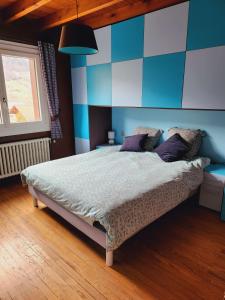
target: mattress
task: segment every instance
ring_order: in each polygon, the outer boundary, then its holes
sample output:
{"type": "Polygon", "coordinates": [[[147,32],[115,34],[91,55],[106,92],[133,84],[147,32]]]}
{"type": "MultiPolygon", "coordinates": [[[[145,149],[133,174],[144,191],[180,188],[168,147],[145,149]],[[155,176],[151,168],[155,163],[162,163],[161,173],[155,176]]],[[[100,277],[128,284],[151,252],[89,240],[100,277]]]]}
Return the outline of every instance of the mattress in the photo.
{"type": "Polygon", "coordinates": [[[191,161],[181,161],[169,163],[162,161],[156,153],[148,152],[137,153],[133,152],[120,152],[118,147],[109,147],[83,154],[73,156],[44,163],[29,167],[22,172],[21,176],[23,183],[30,185],[50,198],[66,209],[82,218],[87,222],[91,224],[98,222],[105,228],[107,237],[107,250],[114,250],[120,246],[123,242],[143,228],[188,198],[190,193],[197,189],[203,179],[203,169],[210,161],[206,158],[197,158],[191,161]]]}

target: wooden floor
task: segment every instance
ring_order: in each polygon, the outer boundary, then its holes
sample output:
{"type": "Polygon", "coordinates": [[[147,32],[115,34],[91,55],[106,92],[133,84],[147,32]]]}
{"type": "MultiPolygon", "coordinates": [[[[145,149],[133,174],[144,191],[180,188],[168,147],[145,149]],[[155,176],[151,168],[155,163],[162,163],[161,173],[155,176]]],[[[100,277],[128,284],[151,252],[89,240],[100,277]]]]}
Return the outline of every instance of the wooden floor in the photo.
{"type": "Polygon", "coordinates": [[[25,189],[16,183],[0,186],[0,299],[27,299],[31,300],[46,299],[117,299],[192,300],[202,299],[213,300],[223,300],[225,288],[225,223],[221,222],[217,214],[206,209],[187,204],[181,206],[159,220],[125,243],[115,254],[115,266],[111,268],[105,266],[104,250],[61,219],[48,209],[43,207],[37,209],[32,207],[31,198],[25,189]]]}

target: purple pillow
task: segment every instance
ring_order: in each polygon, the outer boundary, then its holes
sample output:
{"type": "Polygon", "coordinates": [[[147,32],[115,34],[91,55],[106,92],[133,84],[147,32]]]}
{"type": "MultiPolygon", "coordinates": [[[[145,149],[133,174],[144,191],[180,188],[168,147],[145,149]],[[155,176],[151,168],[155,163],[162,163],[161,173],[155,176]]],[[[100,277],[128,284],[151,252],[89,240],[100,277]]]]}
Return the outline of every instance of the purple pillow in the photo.
{"type": "Polygon", "coordinates": [[[147,138],[148,134],[136,134],[138,135],[134,135],[125,137],[125,139],[123,145],[121,147],[120,151],[128,151],[137,152],[141,152],[143,151],[143,147],[145,139],[147,138]]]}
{"type": "Polygon", "coordinates": [[[163,143],[158,146],[154,151],[156,153],[160,156],[160,158],[166,162],[171,162],[176,161],[182,158],[186,152],[187,153],[190,149],[190,145],[178,134],[175,134],[172,136],[163,143]]]}

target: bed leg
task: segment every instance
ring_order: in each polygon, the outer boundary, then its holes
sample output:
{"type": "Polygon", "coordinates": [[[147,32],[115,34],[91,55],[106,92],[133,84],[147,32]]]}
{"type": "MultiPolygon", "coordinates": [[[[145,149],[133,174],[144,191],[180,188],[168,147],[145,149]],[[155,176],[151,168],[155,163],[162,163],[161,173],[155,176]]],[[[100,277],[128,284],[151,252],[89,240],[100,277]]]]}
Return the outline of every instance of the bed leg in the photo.
{"type": "Polygon", "coordinates": [[[106,265],[110,267],[113,265],[113,251],[106,251],[106,265]]]}
{"type": "Polygon", "coordinates": [[[33,198],[33,205],[34,207],[38,207],[38,199],[34,197],[33,198]]]}

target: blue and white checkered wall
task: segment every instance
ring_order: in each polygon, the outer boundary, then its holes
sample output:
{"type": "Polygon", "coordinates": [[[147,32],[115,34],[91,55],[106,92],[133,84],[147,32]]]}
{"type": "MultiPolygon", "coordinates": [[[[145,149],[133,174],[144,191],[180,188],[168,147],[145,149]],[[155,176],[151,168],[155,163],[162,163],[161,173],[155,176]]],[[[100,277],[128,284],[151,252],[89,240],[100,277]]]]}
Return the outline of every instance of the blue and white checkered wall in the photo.
{"type": "Polygon", "coordinates": [[[136,107],[207,109],[225,110],[225,0],[191,0],[186,2],[164,9],[96,30],[95,34],[99,50],[97,54],[84,57],[71,55],[75,133],[76,147],[77,153],[86,152],[89,148],[89,128],[88,105],[136,107]]]}

